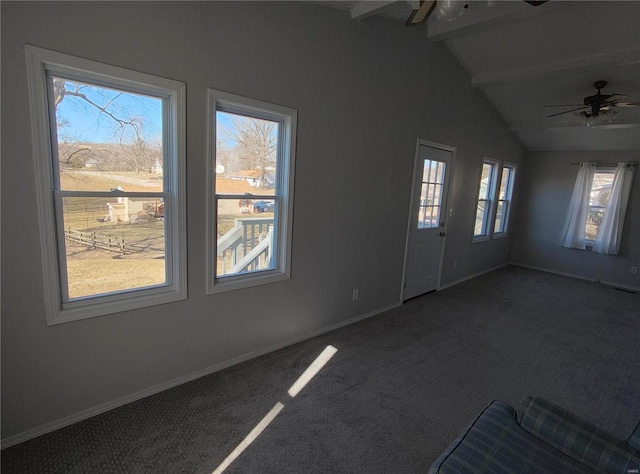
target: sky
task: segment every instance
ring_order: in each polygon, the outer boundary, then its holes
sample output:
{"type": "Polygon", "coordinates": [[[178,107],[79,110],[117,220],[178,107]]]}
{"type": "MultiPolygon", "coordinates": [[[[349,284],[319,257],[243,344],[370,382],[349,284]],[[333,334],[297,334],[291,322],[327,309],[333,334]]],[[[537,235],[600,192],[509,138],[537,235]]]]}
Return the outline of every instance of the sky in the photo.
{"type": "Polygon", "coordinates": [[[89,85],[67,80],[64,87],[68,91],[77,91],[85,95],[87,100],[71,95],[65,95],[64,99],[59,103],[55,112],[58,124],[58,141],[102,143],[118,143],[123,139],[125,143],[135,136],[134,129],[130,126],[124,126],[123,130],[119,130],[118,122],[107,114],[100,111],[98,107],[103,107],[116,118],[122,120],[133,120],[141,123],[141,135],[144,140],[152,142],[156,141],[161,143],[162,131],[162,115],[163,99],[130,93],[93,85],[89,85]]]}
{"type": "MultiPolygon", "coordinates": [[[[70,80],[65,80],[65,89],[67,93],[57,107],[55,111],[58,128],[58,142],[107,143],[128,143],[136,137],[133,127],[126,125],[122,128],[116,119],[136,122],[141,124],[141,136],[145,141],[161,143],[162,133],[162,119],[163,99],[70,80]],[[77,92],[83,94],[85,98],[72,95],[68,92],[77,92]]],[[[237,145],[230,130],[234,128],[234,120],[243,120],[239,115],[218,111],[217,116],[219,138],[226,147],[232,148],[237,145]]],[[[55,84],[62,79],[51,77],[55,84]]]]}

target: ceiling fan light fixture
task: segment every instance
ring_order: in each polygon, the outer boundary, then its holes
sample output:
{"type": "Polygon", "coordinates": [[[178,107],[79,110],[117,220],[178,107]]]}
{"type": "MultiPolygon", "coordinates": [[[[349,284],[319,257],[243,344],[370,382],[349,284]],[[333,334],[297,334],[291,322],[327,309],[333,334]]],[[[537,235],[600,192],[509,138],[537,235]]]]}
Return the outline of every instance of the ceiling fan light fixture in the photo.
{"type": "Polygon", "coordinates": [[[576,115],[580,123],[588,127],[594,127],[602,125],[611,123],[614,115],[618,112],[612,109],[608,109],[606,110],[600,110],[599,113],[577,112],[576,115]]]}
{"type": "Polygon", "coordinates": [[[468,2],[464,0],[438,0],[436,7],[436,17],[438,20],[451,21],[456,19],[460,17],[465,11],[468,7],[468,2]]]}

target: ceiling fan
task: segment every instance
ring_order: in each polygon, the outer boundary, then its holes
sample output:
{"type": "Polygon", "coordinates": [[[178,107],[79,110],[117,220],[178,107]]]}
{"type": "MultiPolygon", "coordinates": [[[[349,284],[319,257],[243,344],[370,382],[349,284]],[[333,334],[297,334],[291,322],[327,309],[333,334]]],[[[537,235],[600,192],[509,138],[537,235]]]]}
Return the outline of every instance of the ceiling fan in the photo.
{"type": "MultiPolygon", "coordinates": [[[[414,0],[413,3],[415,6],[411,14],[405,23],[406,26],[414,26],[422,24],[426,22],[436,8],[437,4],[437,0],[414,0]]],[[[537,1],[523,0],[530,5],[537,6],[547,2],[549,0],[537,1]]],[[[440,3],[444,4],[444,9],[446,10],[454,0],[441,0],[440,3]]],[[[468,2],[465,2],[464,9],[468,8],[468,2]]]]}
{"type": "Polygon", "coordinates": [[[628,96],[619,94],[602,94],[601,90],[607,85],[607,81],[602,80],[596,81],[593,85],[597,90],[597,94],[585,97],[582,104],[563,104],[547,105],[544,107],[574,107],[572,109],[546,116],[553,117],[573,112],[582,111],[578,114],[586,118],[595,117],[609,112],[616,113],[614,108],[619,107],[633,107],[640,106],[640,101],[621,101],[628,96]]]}

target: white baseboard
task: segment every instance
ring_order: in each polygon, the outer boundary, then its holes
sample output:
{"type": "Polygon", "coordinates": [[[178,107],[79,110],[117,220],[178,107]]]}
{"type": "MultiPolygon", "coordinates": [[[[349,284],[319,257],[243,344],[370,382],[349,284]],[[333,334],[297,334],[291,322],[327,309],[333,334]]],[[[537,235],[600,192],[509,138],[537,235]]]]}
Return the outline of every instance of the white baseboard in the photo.
{"type": "Polygon", "coordinates": [[[119,407],[202,377],[244,362],[310,339],[323,334],[374,316],[400,306],[401,302],[390,305],[355,317],[272,346],[245,354],[223,362],[169,381],[91,408],[81,411],[72,415],[1,440],[1,450],[28,440],[84,420],[119,407]]]}
{"type": "Polygon", "coordinates": [[[463,282],[480,276],[485,274],[507,266],[509,265],[509,263],[505,263],[471,275],[465,277],[446,284],[447,285],[441,285],[437,290],[443,290],[450,287],[454,286],[463,282]]]}
{"type": "Polygon", "coordinates": [[[578,279],[587,281],[594,282],[621,289],[633,291],[640,292],[640,287],[636,287],[624,284],[613,282],[589,278],[579,275],[568,272],[557,271],[545,268],[532,266],[518,263],[512,263],[512,265],[530,269],[564,276],[578,279]]]}

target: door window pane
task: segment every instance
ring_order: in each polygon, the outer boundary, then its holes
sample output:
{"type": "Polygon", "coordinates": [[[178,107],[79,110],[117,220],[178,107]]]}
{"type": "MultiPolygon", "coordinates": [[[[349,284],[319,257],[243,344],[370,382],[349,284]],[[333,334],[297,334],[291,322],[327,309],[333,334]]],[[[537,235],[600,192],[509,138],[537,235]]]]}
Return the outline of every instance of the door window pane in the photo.
{"type": "Polygon", "coordinates": [[[419,229],[439,227],[440,223],[440,216],[442,200],[442,192],[444,183],[445,167],[445,163],[433,160],[425,159],[423,163],[423,169],[418,217],[417,227],[419,229]]]}

